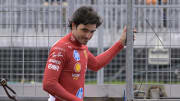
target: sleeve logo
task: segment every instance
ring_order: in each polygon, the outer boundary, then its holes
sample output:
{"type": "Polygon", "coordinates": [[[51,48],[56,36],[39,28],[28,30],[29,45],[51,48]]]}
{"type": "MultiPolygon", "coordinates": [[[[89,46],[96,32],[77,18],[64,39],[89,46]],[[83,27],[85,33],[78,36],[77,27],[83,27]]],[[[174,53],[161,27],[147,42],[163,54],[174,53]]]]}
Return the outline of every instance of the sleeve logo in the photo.
{"type": "Polygon", "coordinates": [[[74,50],[73,52],[73,56],[76,61],[79,61],[80,60],[80,56],[77,50],[74,50]]]}
{"type": "Polygon", "coordinates": [[[52,57],[63,57],[62,53],[61,52],[55,53],[57,52],[53,52],[52,55],[52,57]]]}
{"type": "Polygon", "coordinates": [[[51,63],[54,63],[60,65],[62,63],[60,61],[53,59],[49,59],[50,64],[51,63]]]}
{"type": "Polygon", "coordinates": [[[59,66],[51,64],[48,64],[48,69],[50,69],[58,71],[59,70],[59,66]]]}

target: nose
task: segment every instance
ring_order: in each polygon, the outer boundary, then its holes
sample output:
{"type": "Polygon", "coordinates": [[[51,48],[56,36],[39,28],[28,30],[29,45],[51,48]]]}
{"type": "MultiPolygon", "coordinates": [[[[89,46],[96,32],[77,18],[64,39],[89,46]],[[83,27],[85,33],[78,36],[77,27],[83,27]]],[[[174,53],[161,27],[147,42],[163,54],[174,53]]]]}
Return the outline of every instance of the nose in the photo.
{"type": "Polygon", "coordinates": [[[91,38],[93,34],[90,32],[88,33],[86,33],[86,38],[90,39],[91,38]]]}

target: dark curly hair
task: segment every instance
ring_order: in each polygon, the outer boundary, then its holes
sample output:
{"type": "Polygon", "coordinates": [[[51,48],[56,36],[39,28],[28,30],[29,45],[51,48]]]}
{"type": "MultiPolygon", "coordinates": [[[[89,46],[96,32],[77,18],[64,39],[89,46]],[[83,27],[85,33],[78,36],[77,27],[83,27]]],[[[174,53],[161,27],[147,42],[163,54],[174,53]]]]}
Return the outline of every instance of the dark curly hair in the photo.
{"type": "Polygon", "coordinates": [[[101,18],[93,8],[89,6],[83,6],[79,8],[73,13],[71,20],[69,21],[69,25],[67,25],[71,28],[69,29],[72,29],[72,23],[75,23],[76,27],[77,26],[80,24],[85,24],[83,25],[92,24],[96,24],[96,28],[97,28],[102,24],[102,20],[101,18]]]}

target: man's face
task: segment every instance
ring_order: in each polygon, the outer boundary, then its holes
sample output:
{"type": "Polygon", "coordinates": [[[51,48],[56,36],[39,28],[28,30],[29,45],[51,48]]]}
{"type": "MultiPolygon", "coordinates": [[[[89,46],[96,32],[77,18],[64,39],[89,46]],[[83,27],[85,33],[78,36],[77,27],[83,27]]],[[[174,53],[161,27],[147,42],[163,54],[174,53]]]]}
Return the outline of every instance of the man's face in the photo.
{"type": "Polygon", "coordinates": [[[91,24],[83,25],[85,24],[80,24],[77,26],[74,24],[72,24],[72,30],[73,34],[78,41],[82,44],[86,45],[88,41],[92,38],[93,35],[96,30],[96,24],[91,24]]]}

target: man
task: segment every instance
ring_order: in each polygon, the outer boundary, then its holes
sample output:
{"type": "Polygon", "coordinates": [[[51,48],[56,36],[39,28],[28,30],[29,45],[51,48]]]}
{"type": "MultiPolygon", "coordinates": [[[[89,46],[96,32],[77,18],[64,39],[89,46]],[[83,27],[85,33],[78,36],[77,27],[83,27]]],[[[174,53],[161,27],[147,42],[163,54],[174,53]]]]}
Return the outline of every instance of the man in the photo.
{"type": "Polygon", "coordinates": [[[117,42],[110,48],[106,51],[99,55],[95,57],[88,49],[86,45],[87,43],[92,37],[97,28],[101,25],[102,21],[98,14],[90,7],[83,6],[81,7],[75,11],[70,22],[69,23],[69,27],[71,28],[71,32],[55,43],[52,47],[50,51],[45,70],[44,74],[43,83],[43,89],[52,95],[50,95],[49,101],[83,101],[84,93],[84,82],[86,70],[87,68],[93,70],[93,71],[97,71],[110,62],[114,56],[116,56],[121,49],[123,49],[125,43],[126,37],[126,29],[125,27],[119,41],[117,42]]]}

